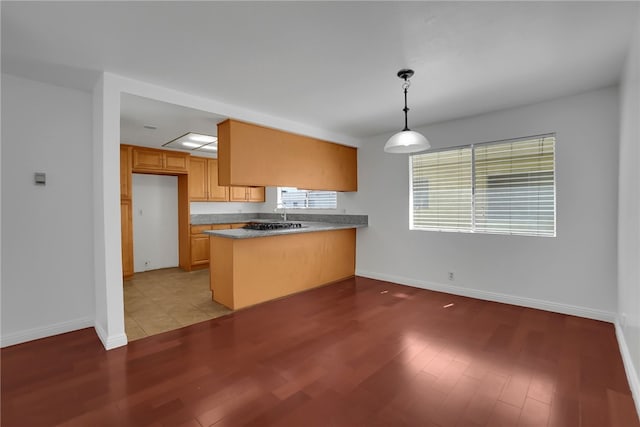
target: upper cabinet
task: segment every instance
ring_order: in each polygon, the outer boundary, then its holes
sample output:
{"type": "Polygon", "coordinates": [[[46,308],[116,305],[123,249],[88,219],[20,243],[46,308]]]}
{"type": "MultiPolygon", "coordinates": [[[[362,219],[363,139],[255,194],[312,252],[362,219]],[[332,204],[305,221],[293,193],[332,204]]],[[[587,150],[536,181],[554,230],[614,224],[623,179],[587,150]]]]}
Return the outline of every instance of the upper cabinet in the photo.
{"type": "Polygon", "coordinates": [[[264,202],[265,200],[265,187],[247,187],[247,201],[254,202],[264,202]]]}
{"type": "Polygon", "coordinates": [[[189,197],[190,201],[229,201],[229,194],[228,187],[218,186],[218,161],[214,159],[191,156],[189,170],[189,197]]]}
{"type": "Polygon", "coordinates": [[[229,188],[218,184],[218,159],[207,159],[207,166],[208,174],[207,178],[208,186],[208,200],[213,201],[229,201],[229,188]]]}
{"type": "Polygon", "coordinates": [[[357,191],[357,149],[317,139],[229,119],[218,124],[219,185],[242,186],[288,186],[314,190],[357,191]]]}
{"type": "Polygon", "coordinates": [[[139,147],[131,147],[132,151],[132,168],[133,172],[162,174],[186,174],[189,170],[189,154],[149,148],[139,147]]]}
{"type": "Polygon", "coordinates": [[[243,202],[265,202],[265,187],[251,187],[233,186],[229,187],[230,191],[230,201],[243,202]]]}
{"type": "Polygon", "coordinates": [[[192,157],[190,160],[189,177],[189,201],[208,201],[208,170],[207,165],[209,159],[196,157],[192,157]]]}

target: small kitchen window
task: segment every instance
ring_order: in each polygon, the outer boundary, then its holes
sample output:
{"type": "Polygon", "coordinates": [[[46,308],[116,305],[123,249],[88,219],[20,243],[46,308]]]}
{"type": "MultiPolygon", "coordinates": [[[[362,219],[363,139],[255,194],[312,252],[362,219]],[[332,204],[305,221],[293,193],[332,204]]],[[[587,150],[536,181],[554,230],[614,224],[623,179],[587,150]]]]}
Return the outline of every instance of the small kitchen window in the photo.
{"type": "Polygon", "coordinates": [[[290,187],[277,187],[277,206],[289,209],[337,209],[337,192],[333,191],[315,190],[307,190],[290,187]]]}

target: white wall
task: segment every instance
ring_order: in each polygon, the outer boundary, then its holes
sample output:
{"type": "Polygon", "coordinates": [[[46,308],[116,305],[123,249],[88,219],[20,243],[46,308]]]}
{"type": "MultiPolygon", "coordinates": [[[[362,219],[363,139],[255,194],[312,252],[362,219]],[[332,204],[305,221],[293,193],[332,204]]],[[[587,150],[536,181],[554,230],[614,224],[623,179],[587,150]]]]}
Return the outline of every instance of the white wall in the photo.
{"type": "Polygon", "coordinates": [[[92,94],[93,110],[93,211],[94,226],[93,230],[95,298],[95,330],[107,350],[128,344],[124,328],[123,282],[122,277],[120,192],[120,95],[117,79],[107,73],[103,73],[97,81],[92,94]]]}
{"type": "Polygon", "coordinates": [[[190,202],[190,214],[210,214],[233,213],[253,213],[261,211],[263,203],[226,202],[190,202]]]}
{"type": "Polygon", "coordinates": [[[2,74],[2,344],[4,346],[93,325],[94,317],[93,233],[92,188],[92,105],[91,94],[2,74]],[[46,172],[46,186],[34,186],[34,172],[46,172]]]}
{"type": "Polygon", "coordinates": [[[157,269],[178,266],[178,180],[176,176],[133,174],[132,178],[133,204],[134,273],[157,269]]]}
{"type": "Polygon", "coordinates": [[[369,216],[369,227],[359,231],[357,246],[357,274],[423,287],[577,314],[590,317],[612,320],[617,308],[616,281],[618,122],[618,99],[616,87],[585,94],[434,125],[420,129],[436,148],[555,132],[557,137],[557,237],[551,238],[417,231],[409,231],[409,183],[408,156],[384,154],[383,146],[389,135],[373,138],[359,150],[360,180],[359,205],[369,216]],[[449,282],[447,272],[455,272],[455,280],[449,282]]]}
{"type": "Polygon", "coordinates": [[[634,394],[637,409],[640,414],[640,243],[640,68],[640,18],[633,44],[630,50],[620,89],[621,103],[619,175],[618,252],[618,295],[619,325],[618,336],[630,384],[634,394]]]}

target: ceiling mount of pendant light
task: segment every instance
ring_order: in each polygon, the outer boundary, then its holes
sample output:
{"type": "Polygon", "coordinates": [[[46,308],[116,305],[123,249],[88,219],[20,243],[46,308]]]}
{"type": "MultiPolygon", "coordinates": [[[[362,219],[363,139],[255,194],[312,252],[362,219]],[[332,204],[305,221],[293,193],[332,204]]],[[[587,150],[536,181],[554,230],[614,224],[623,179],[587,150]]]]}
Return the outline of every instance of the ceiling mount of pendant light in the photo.
{"type": "Polygon", "coordinates": [[[388,153],[412,153],[426,150],[430,148],[430,144],[426,138],[418,132],[412,131],[408,128],[407,114],[409,110],[407,106],[407,90],[410,85],[409,79],[414,75],[414,71],[410,69],[401,69],[397,74],[398,77],[404,80],[402,87],[404,92],[404,103],[405,126],[403,130],[393,135],[387,142],[384,147],[384,151],[388,153]]]}

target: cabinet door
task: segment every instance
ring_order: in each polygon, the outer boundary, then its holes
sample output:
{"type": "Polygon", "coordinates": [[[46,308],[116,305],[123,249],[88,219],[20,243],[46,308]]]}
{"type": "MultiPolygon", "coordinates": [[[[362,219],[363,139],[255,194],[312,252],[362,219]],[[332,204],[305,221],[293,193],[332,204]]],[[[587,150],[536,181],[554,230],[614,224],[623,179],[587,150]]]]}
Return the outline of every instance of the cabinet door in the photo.
{"type": "Polygon", "coordinates": [[[191,235],[191,264],[196,265],[209,264],[209,235],[204,234],[191,235]]]}
{"type": "Polygon", "coordinates": [[[229,191],[227,186],[218,186],[218,161],[215,159],[208,159],[208,201],[229,201],[229,191]]]}
{"type": "Polygon", "coordinates": [[[230,188],[230,201],[238,201],[242,202],[247,201],[247,187],[237,186],[228,187],[230,188]]]}
{"type": "Polygon", "coordinates": [[[131,155],[131,147],[121,146],[120,149],[120,179],[121,199],[131,199],[131,155]]]}
{"type": "Polygon", "coordinates": [[[132,150],[132,156],[133,160],[132,165],[132,169],[156,171],[162,171],[164,167],[163,151],[157,150],[147,149],[134,147],[132,150]]]}
{"type": "Polygon", "coordinates": [[[124,277],[129,277],[134,274],[133,251],[133,236],[132,213],[132,205],[131,200],[121,200],[121,234],[122,268],[124,277]]]}
{"type": "Polygon", "coordinates": [[[207,166],[208,158],[193,157],[190,159],[189,170],[189,174],[188,178],[189,182],[189,199],[192,201],[207,201],[208,197],[208,164],[207,166]]]}
{"type": "Polygon", "coordinates": [[[189,154],[185,153],[181,153],[168,151],[164,151],[164,170],[168,171],[188,173],[189,167],[189,154]]]}
{"type": "Polygon", "coordinates": [[[202,232],[206,230],[218,230],[231,228],[229,224],[216,224],[212,225],[191,225],[191,246],[190,250],[191,256],[191,267],[209,265],[210,248],[209,235],[202,232]]]}
{"type": "Polygon", "coordinates": [[[263,187],[249,187],[247,188],[248,194],[248,201],[253,202],[264,202],[265,200],[265,188],[263,187]]]}

